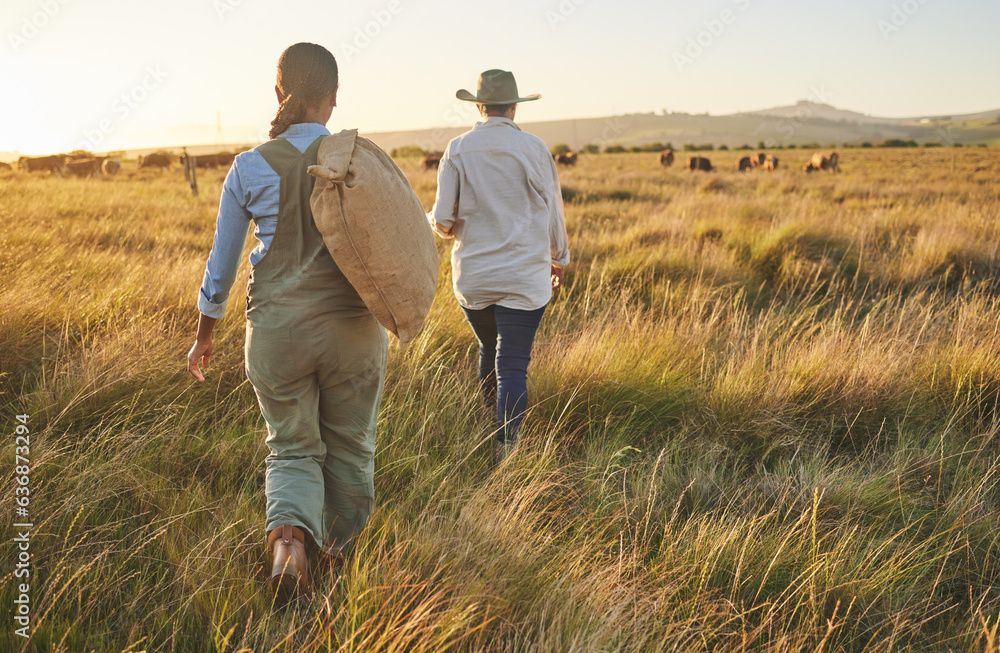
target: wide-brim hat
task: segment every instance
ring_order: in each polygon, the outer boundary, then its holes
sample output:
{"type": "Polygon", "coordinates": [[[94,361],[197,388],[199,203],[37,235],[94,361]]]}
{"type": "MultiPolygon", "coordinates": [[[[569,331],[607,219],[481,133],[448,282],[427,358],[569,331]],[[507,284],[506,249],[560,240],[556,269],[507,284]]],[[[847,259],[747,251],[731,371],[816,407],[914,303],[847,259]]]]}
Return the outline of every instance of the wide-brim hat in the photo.
{"type": "Polygon", "coordinates": [[[456,99],[484,104],[510,104],[541,99],[541,94],[534,94],[523,97],[519,97],[515,78],[511,72],[497,69],[484,71],[479,77],[477,87],[477,93],[474,95],[466,89],[461,89],[456,92],[456,99]]]}

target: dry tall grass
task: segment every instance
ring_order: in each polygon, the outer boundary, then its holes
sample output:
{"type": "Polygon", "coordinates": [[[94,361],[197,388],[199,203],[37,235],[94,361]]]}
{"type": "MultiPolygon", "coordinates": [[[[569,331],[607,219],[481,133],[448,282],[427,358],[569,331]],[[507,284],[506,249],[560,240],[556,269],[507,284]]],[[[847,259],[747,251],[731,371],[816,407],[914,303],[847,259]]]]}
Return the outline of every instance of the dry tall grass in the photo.
{"type": "MultiPolygon", "coordinates": [[[[574,261],[540,331],[530,381],[533,403],[519,453],[493,472],[483,440],[487,417],[474,391],[474,340],[451,294],[445,242],[439,296],[424,334],[405,352],[393,350],[380,423],[376,478],[377,508],[338,587],[320,579],[320,596],[307,608],[273,613],[263,588],[268,563],[263,530],[263,425],[242,368],[242,273],[205,383],[195,384],[182,367],[194,331],[196,294],[211,241],[221,173],[204,175],[201,198],[191,198],[178,174],[142,173],[104,181],[2,175],[0,214],[0,400],[9,433],[16,413],[32,416],[32,639],[26,644],[8,628],[2,635],[7,650],[68,651],[919,651],[998,650],[1000,614],[1000,438],[997,408],[1000,397],[1000,160],[994,150],[842,151],[842,174],[806,174],[790,166],[807,153],[783,152],[777,173],[697,173],[658,167],[654,155],[598,155],[561,171],[574,261]]],[[[434,175],[402,162],[425,206],[433,201],[434,175]]],[[[0,600],[12,606],[14,544],[6,537],[0,600]]],[[[3,497],[13,505],[13,436],[4,450],[3,497]]],[[[731,171],[736,153],[713,153],[717,168],[731,171]]]]}

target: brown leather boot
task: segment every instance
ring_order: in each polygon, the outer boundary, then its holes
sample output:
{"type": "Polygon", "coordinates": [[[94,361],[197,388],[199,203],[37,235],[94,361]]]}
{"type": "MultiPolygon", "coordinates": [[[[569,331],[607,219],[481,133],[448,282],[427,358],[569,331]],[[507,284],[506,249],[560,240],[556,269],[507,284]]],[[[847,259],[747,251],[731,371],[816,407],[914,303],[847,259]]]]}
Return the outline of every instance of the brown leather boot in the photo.
{"type": "Polygon", "coordinates": [[[273,564],[271,578],[271,586],[277,597],[276,602],[280,605],[286,604],[297,594],[304,598],[310,596],[310,592],[305,544],[305,534],[300,528],[286,525],[278,527],[271,531],[268,537],[268,544],[273,557],[273,564]]]}

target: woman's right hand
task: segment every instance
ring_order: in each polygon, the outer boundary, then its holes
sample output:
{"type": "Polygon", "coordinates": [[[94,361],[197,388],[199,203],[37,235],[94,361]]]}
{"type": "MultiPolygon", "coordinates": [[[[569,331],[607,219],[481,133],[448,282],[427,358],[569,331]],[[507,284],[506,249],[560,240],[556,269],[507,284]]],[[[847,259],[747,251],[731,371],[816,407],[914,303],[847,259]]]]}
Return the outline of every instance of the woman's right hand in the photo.
{"type": "Polygon", "coordinates": [[[204,382],[205,378],[200,368],[200,365],[207,365],[213,350],[213,344],[210,336],[207,341],[197,340],[188,352],[187,362],[188,364],[187,368],[190,374],[196,378],[199,382],[204,382]]]}
{"type": "Polygon", "coordinates": [[[213,349],[212,334],[218,318],[211,318],[199,312],[199,319],[196,340],[188,353],[188,372],[202,383],[205,379],[199,365],[207,365],[213,349]]]}
{"type": "Polygon", "coordinates": [[[552,289],[554,290],[561,287],[563,281],[564,273],[564,269],[553,265],[551,267],[551,279],[552,289]]]}

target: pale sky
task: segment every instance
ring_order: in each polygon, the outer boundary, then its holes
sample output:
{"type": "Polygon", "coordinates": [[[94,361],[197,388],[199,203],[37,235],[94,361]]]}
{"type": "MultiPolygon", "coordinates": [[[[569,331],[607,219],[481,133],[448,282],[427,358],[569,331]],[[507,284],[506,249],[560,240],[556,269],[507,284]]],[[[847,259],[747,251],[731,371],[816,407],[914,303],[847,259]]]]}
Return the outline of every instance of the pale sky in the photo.
{"type": "Polygon", "coordinates": [[[668,110],[717,115],[789,104],[806,98],[878,116],[951,115],[1000,108],[1000,3],[990,0],[713,0],[698,2],[638,0],[359,0],[355,1],[177,0],[162,4],[135,0],[0,0],[0,75],[4,88],[0,111],[0,149],[38,154],[75,149],[82,143],[94,150],[149,146],[165,128],[198,123],[211,126],[210,143],[218,111],[223,127],[254,126],[263,138],[277,105],[273,91],[276,61],[284,48],[300,40],[323,44],[337,57],[342,85],[330,129],[355,128],[368,132],[473,124],[476,116],[454,96],[459,87],[474,91],[478,74],[489,67],[513,70],[522,94],[542,93],[542,100],[520,107],[518,121],[526,122],[668,110]]]}

